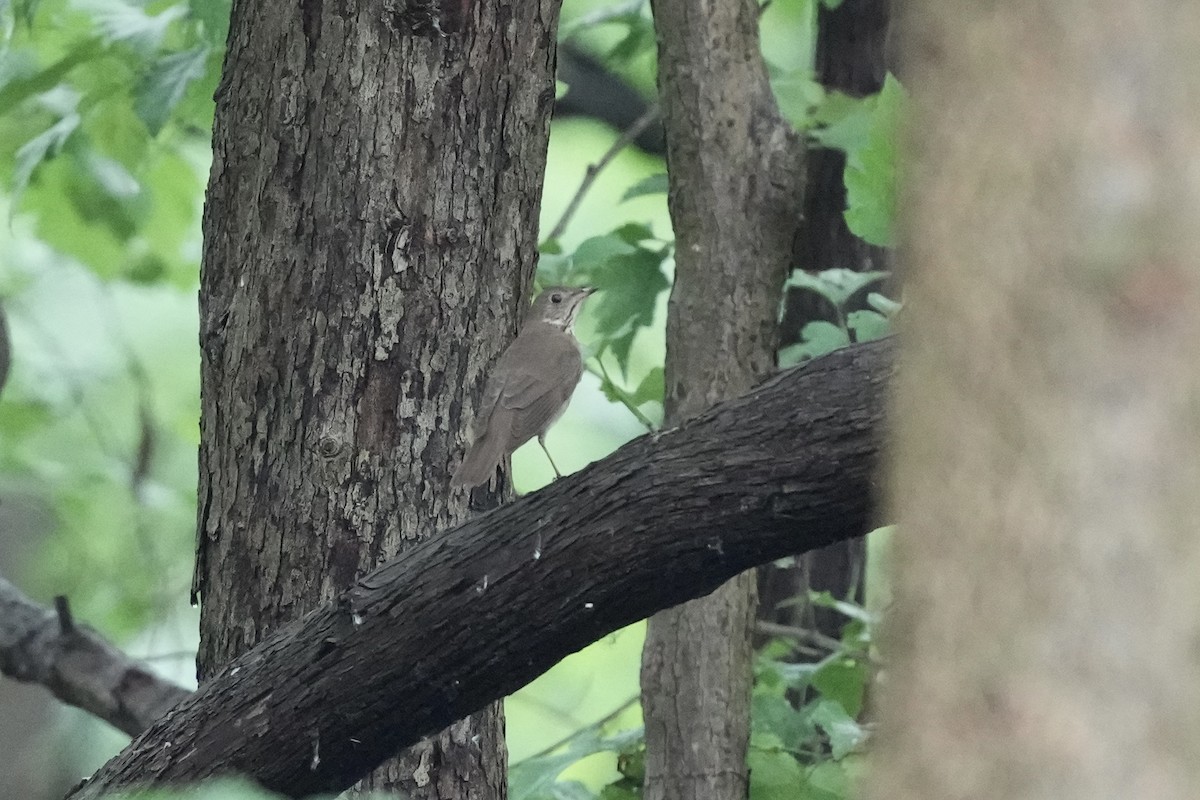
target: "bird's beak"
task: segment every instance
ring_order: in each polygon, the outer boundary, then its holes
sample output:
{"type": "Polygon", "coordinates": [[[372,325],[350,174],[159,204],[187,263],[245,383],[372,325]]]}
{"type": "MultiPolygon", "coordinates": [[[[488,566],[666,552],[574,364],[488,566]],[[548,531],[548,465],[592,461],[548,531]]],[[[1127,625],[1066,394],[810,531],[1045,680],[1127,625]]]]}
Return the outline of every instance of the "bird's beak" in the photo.
{"type": "Polygon", "coordinates": [[[581,287],[586,296],[589,296],[599,290],[595,287],[592,287],[581,287]]]}

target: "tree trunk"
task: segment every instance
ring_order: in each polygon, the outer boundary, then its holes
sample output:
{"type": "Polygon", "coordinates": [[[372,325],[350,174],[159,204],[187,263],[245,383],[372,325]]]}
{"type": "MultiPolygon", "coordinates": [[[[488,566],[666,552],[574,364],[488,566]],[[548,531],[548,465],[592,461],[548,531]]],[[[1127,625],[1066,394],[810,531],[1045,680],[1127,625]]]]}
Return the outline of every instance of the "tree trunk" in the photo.
{"type": "MultiPolygon", "coordinates": [[[[774,367],[777,317],[783,280],[792,265],[794,238],[800,221],[803,188],[802,147],[775,107],[759,48],[757,2],[654,0],[653,5],[658,39],[660,92],[670,179],[669,205],[676,238],[676,269],[667,322],[666,423],[669,427],[753,385],[774,367]]],[[[745,573],[703,599],[660,613],[650,620],[641,668],[646,736],[645,797],[738,800],[746,796],[752,649],[751,634],[756,605],[755,574],[745,573]]]]}
{"type": "MultiPolygon", "coordinates": [[[[205,243],[201,290],[202,388],[199,535],[194,593],[203,597],[199,670],[202,680],[274,629],[332,597],[370,567],[468,514],[467,494],[449,491],[448,476],[463,451],[463,434],[489,362],[511,337],[530,287],[553,87],[557,3],[392,5],[378,0],[349,5],[305,1],[294,6],[235,1],[223,78],[217,93],[214,160],[204,219],[205,243]]],[[[503,797],[506,775],[500,704],[409,750],[371,785],[402,788],[414,798],[503,797]]],[[[479,503],[495,504],[501,496],[480,490],[479,503]]]]}
{"type": "MultiPolygon", "coordinates": [[[[763,606],[759,616],[788,624],[807,626],[831,638],[839,638],[846,617],[831,609],[781,602],[807,594],[808,589],[830,592],[833,596],[861,601],[866,562],[865,539],[853,539],[804,555],[794,567],[764,566],[760,571],[760,590],[763,606]]],[[[850,232],[845,220],[846,196],[844,180],[845,156],[841,151],[813,146],[808,149],[804,220],[798,241],[798,267],[810,270],[840,268],[863,272],[890,268],[887,250],[872,246],[850,232]]],[[[863,97],[881,90],[887,70],[884,47],[889,26],[889,0],[845,0],[835,8],[818,5],[818,29],[815,66],[817,79],[825,88],[863,97]]],[[[799,341],[799,334],[805,324],[825,317],[812,306],[809,292],[795,287],[785,299],[783,344],[799,341]]]]}
{"type": "Polygon", "coordinates": [[[1195,343],[1200,340],[1200,104],[1200,5],[1169,0],[1039,0],[952,4],[927,0],[914,4],[903,30],[914,106],[906,224],[907,306],[894,427],[896,434],[892,495],[900,526],[897,601],[887,642],[889,670],[872,796],[890,800],[1143,798],[1193,800],[1200,785],[1200,537],[1200,370],[1195,343]]]}

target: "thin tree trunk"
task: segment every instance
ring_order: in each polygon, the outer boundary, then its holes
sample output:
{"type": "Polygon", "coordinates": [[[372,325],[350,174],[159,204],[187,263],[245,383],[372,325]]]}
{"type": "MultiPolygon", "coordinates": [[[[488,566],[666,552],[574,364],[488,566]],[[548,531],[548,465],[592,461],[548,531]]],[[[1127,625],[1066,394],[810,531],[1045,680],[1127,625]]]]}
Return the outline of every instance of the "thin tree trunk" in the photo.
{"type": "MultiPolygon", "coordinates": [[[[449,490],[448,474],[463,452],[463,433],[489,361],[512,335],[531,281],[553,82],[557,3],[392,5],[378,0],[348,5],[305,1],[293,6],[236,0],[217,106],[213,166],[204,218],[205,245],[201,292],[202,382],[199,536],[194,592],[203,598],[199,666],[202,680],[278,626],[326,601],[377,562],[467,515],[467,495],[449,490]]],[[[502,710],[498,704],[410,750],[375,776],[372,787],[404,789],[413,798],[503,797],[506,772],[502,710]]],[[[485,506],[500,498],[482,491],[476,494],[485,506]]]]}
{"type": "MultiPolygon", "coordinates": [[[[670,179],[669,204],[677,243],[676,270],[667,323],[666,422],[672,426],[726,397],[741,393],[773,369],[777,319],[783,279],[790,268],[803,191],[802,147],[776,109],[758,46],[758,5],[752,0],[723,1],[655,0],[653,7],[658,35],[659,79],[670,179]]],[[[753,623],[756,605],[755,574],[743,574],[705,598],[653,616],[649,623],[641,673],[646,728],[645,797],[738,800],[746,796],[753,623]]]]}
{"type": "Polygon", "coordinates": [[[923,0],[905,21],[907,68],[914,100],[907,228],[905,325],[894,426],[897,436],[891,492],[900,524],[898,598],[888,641],[889,671],[872,797],[894,800],[1147,798],[1193,800],[1200,785],[1200,540],[1195,531],[1200,512],[1200,196],[1200,5],[1169,0],[1022,0],[950,4],[923,0]]]}

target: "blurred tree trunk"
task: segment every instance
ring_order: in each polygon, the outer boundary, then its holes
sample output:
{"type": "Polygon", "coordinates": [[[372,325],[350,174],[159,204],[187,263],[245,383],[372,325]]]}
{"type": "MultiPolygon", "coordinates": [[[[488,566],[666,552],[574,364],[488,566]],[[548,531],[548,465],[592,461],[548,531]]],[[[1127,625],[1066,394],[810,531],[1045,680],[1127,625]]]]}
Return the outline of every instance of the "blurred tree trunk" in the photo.
{"type": "Polygon", "coordinates": [[[1195,532],[1200,510],[1200,195],[1200,5],[1169,0],[1024,0],[948,4],[924,0],[909,10],[901,36],[914,100],[905,256],[907,304],[895,413],[892,495],[900,526],[898,601],[891,621],[888,681],[872,796],[889,800],[1139,798],[1194,800],[1200,783],[1200,539],[1195,532]]]}
{"type": "MultiPolygon", "coordinates": [[[[332,597],[364,571],[434,531],[463,520],[469,497],[449,490],[448,475],[462,454],[464,429],[490,360],[512,335],[530,287],[551,106],[557,3],[395,5],[376,1],[350,5],[303,2],[294,6],[235,1],[228,50],[217,101],[213,166],[204,218],[205,244],[201,286],[202,392],[199,535],[194,591],[202,597],[200,674],[203,679],[272,630],[332,597]]],[[[408,751],[374,776],[369,786],[404,789],[412,798],[495,798],[506,794],[502,707],[498,704],[408,751]]],[[[307,735],[319,757],[319,719],[307,735]]],[[[500,497],[479,490],[479,503],[494,504],[500,497]]]]}
{"type": "MultiPolygon", "coordinates": [[[[718,1],[656,0],[652,3],[658,36],[659,84],[670,179],[669,206],[676,238],[676,269],[667,322],[665,424],[672,427],[723,399],[747,390],[774,368],[777,339],[776,323],[783,281],[794,260],[795,235],[802,215],[803,147],[777,110],[760,52],[757,29],[759,8],[754,0],[718,1]]],[[[655,615],[650,621],[643,658],[642,685],[647,747],[645,797],[735,800],[746,797],[752,650],[751,635],[756,605],[755,573],[747,572],[703,599],[655,615]]]]}
{"type": "MultiPolygon", "coordinates": [[[[841,151],[811,146],[807,156],[807,187],[804,200],[804,219],[797,245],[799,269],[816,270],[839,268],[862,272],[887,269],[890,263],[886,249],[872,246],[850,232],[845,221],[846,195],[844,181],[845,156],[841,151]]],[[[853,539],[799,557],[793,567],[766,566],[760,570],[761,617],[793,625],[802,625],[837,639],[846,618],[831,609],[791,603],[781,607],[783,601],[805,596],[809,589],[830,592],[833,596],[861,601],[866,557],[865,539],[853,539]]],[[[818,80],[825,88],[863,97],[881,90],[886,73],[885,48],[889,24],[889,0],[845,0],[834,9],[819,5],[815,71],[818,80]]],[[[827,317],[827,311],[814,293],[794,286],[787,294],[781,334],[782,344],[798,343],[804,324],[827,317]]]]}

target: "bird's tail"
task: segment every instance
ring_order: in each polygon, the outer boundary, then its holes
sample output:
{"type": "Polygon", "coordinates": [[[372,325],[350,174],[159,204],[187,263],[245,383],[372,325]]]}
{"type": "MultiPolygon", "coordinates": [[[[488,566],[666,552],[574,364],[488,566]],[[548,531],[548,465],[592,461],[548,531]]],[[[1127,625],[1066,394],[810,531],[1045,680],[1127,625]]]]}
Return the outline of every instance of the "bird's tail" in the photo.
{"type": "Polygon", "coordinates": [[[492,426],[471,445],[451,480],[451,486],[465,486],[470,488],[488,481],[494,473],[497,466],[505,454],[506,436],[492,426]]]}

